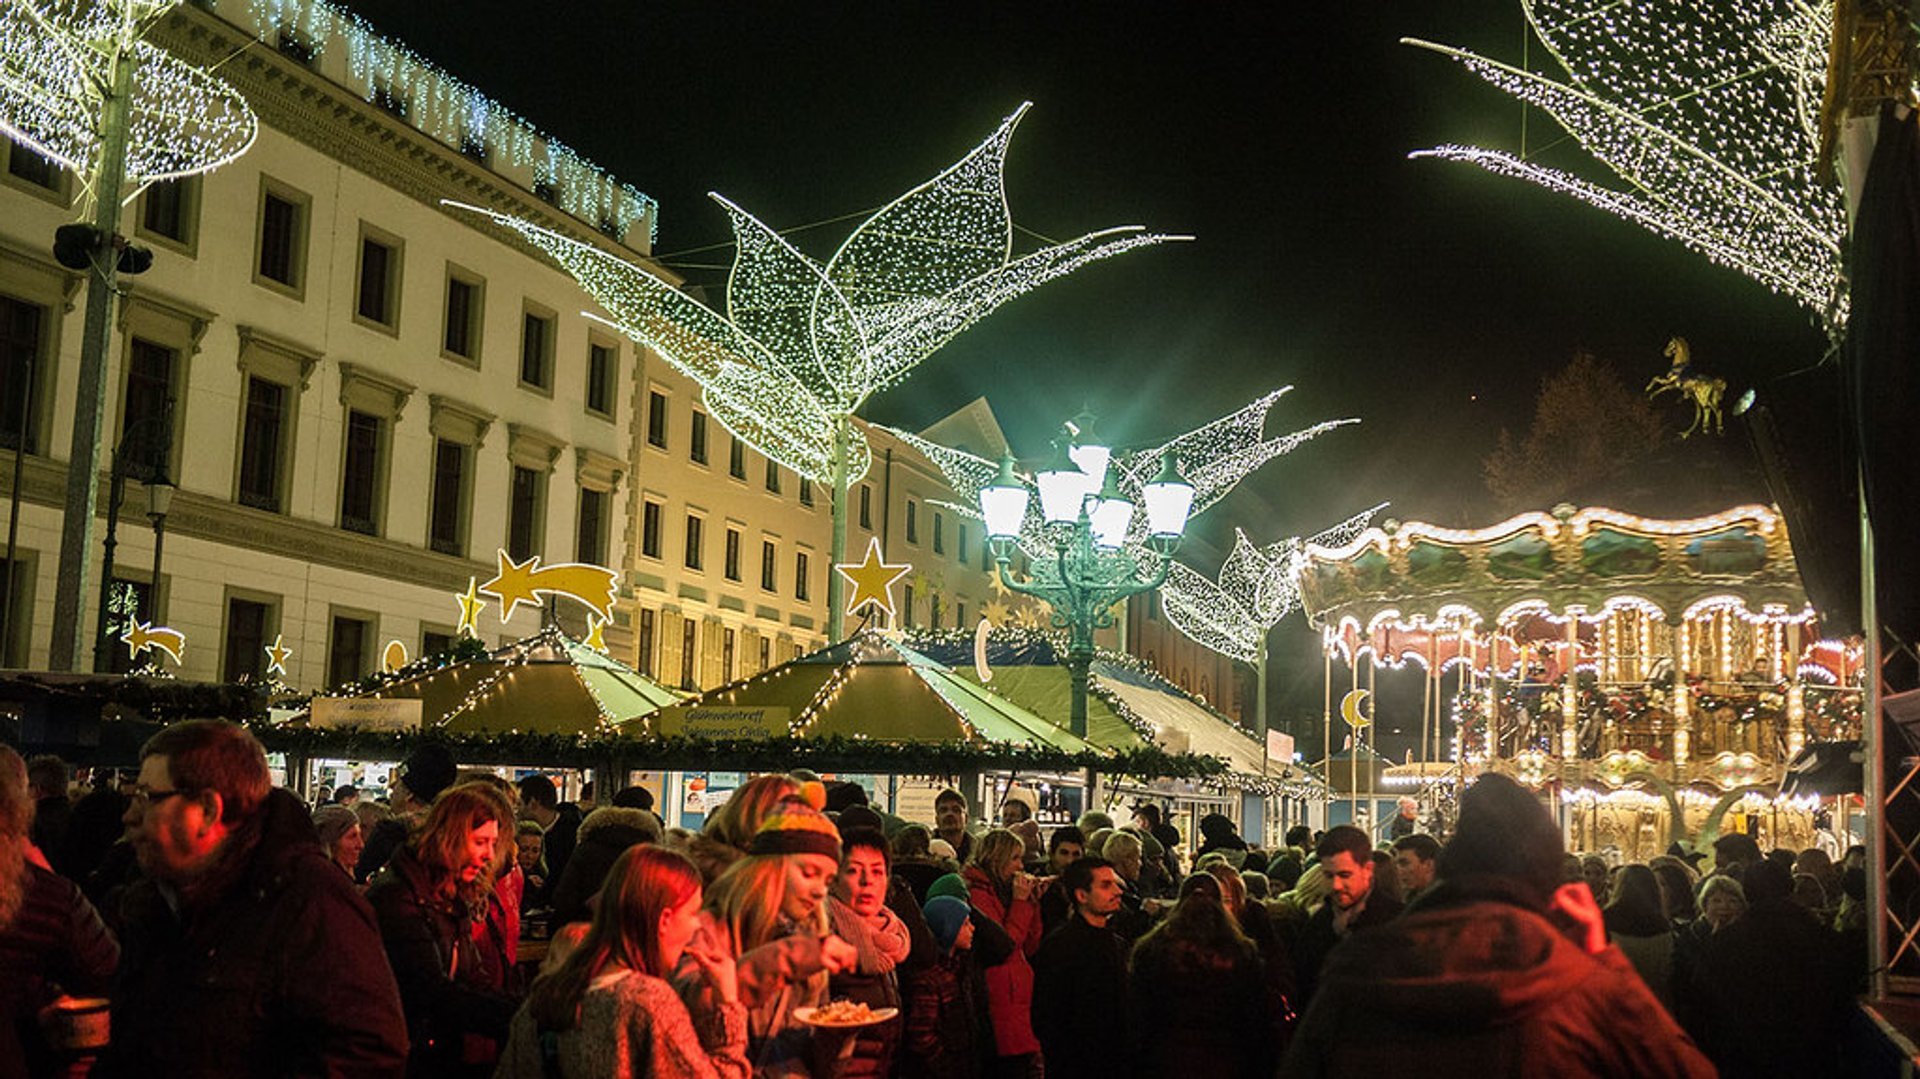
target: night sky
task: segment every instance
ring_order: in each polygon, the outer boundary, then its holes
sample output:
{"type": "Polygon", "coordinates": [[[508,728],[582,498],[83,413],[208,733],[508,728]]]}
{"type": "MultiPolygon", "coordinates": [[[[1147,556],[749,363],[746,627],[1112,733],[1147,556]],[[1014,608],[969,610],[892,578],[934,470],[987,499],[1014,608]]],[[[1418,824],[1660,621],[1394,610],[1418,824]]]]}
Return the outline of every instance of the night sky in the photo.
{"type": "MultiPolygon", "coordinates": [[[[830,253],[856,219],[960,158],[1024,99],[1034,102],[1009,155],[1008,194],[1016,226],[1056,241],[1119,223],[1195,235],[1197,241],[1128,253],[1041,288],[980,323],[871,405],[870,419],[914,428],[986,393],[1018,453],[1039,454],[1058,420],[1089,407],[1118,444],[1146,443],[1209,420],[1280,384],[1299,387],[1272,413],[1271,433],[1342,415],[1364,421],[1270,464],[1204,519],[1207,539],[1240,525],[1260,542],[1315,530],[1381,500],[1393,516],[1466,526],[1497,520],[1479,468],[1502,427],[1524,430],[1540,379],[1583,348],[1614,364],[1635,388],[1663,368],[1667,338],[1689,336],[1696,364],[1740,388],[1818,360],[1824,340],[1795,304],[1646,232],[1576,202],[1460,164],[1406,160],[1407,152],[1451,141],[1517,149],[1523,110],[1445,58],[1397,44],[1404,35],[1464,46],[1519,64],[1525,31],[1518,3],[1361,0],[1339,4],[917,3],[508,2],[504,0],[351,0],[380,29],[489,93],[663,204],[656,254],[717,298],[731,254],[725,216],[704,195],[717,190],[784,232],[812,255],[830,253]]],[[[1280,696],[1282,715],[1318,708],[1320,664],[1295,615],[1274,647],[1302,676],[1280,696]]],[[[1748,454],[1732,426],[1724,442],[1681,451],[1744,476],[1748,454]]],[[[1527,119],[1529,146],[1539,150],[1560,134],[1537,112],[1527,119]]],[[[1586,158],[1570,143],[1546,149],[1548,164],[1578,168],[1586,158]]]]}

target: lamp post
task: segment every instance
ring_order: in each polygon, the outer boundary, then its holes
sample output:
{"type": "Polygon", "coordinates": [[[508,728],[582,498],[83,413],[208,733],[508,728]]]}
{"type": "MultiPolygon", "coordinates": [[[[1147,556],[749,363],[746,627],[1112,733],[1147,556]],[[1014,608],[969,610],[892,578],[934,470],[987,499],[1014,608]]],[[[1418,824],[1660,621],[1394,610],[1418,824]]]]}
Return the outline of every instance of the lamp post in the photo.
{"type": "Polygon", "coordinates": [[[1083,439],[1081,429],[1068,424],[1071,440],[1063,447],[1062,456],[1036,475],[1045,527],[1042,533],[1052,556],[1036,558],[1031,582],[1011,580],[1007,570],[1028,509],[1029,489],[1014,472],[1012,457],[1003,456],[998,477],[980,491],[979,502],[1003,588],[1044,600],[1052,608],[1052,626],[1069,631],[1068,666],[1071,680],[1070,731],[1083,739],[1087,734],[1087,696],[1094,632],[1113,625],[1112,606],[1120,600],[1159,588],[1167,580],[1171,555],[1179,545],[1193,501],[1194,487],[1179,475],[1172,452],[1166,453],[1161,473],[1142,488],[1148,546],[1156,557],[1149,566],[1126,547],[1138,507],[1119,487],[1109,467],[1112,450],[1083,439]]]}
{"type": "MultiPolygon", "coordinates": [[[[148,490],[148,515],[156,534],[151,594],[157,603],[163,529],[175,489],[168,472],[167,461],[171,451],[173,402],[169,397],[159,414],[132,424],[112,454],[103,557],[94,646],[93,668],[98,674],[110,671],[113,641],[108,629],[119,512],[127,478],[138,468],[148,490]]],[[[148,611],[149,618],[156,617],[155,611],[148,611]]]]}

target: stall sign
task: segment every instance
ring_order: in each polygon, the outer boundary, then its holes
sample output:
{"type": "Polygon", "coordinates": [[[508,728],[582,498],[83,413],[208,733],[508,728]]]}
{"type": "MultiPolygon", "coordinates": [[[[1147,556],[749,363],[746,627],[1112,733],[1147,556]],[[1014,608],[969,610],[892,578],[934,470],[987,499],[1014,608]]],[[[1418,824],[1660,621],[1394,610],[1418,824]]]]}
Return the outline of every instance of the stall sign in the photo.
{"type": "Polygon", "coordinates": [[[656,720],[660,734],[722,739],[751,739],[772,737],[787,734],[791,709],[783,707],[674,705],[663,708],[657,713],[656,720]]]}
{"type": "Polygon", "coordinates": [[[310,724],[315,727],[348,727],[377,731],[413,730],[422,726],[423,702],[420,698],[320,698],[312,700],[310,724]]]}

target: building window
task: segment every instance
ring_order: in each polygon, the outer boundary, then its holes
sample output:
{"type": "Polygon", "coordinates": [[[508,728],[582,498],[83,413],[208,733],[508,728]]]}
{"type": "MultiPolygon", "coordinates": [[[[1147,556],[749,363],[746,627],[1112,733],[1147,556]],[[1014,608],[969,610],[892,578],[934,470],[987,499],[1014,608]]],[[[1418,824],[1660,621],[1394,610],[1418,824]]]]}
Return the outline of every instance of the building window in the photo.
{"type": "Polygon", "coordinates": [[[934,554],[943,554],[945,549],[944,540],[944,521],[943,514],[937,510],[933,512],[933,532],[932,545],[934,554]]]}
{"type": "Polygon", "coordinates": [[[758,659],[759,669],[764,671],[771,665],[771,639],[763,635],[759,639],[758,652],[758,659]]]}
{"type": "Polygon", "coordinates": [[[10,450],[24,449],[29,453],[37,452],[38,406],[45,393],[44,384],[48,372],[40,370],[43,353],[42,332],[45,308],[0,295],[0,446],[10,450]],[[34,389],[34,401],[25,400],[30,386],[34,389]]]}
{"type": "Polygon", "coordinates": [[[242,679],[259,680],[264,676],[267,659],[266,650],[270,640],[269,631],[273,612],[270,604],[234,597],[228,600],[222,674],[223,681],[233,683],[242,679]]]}
{"type": "Polygon", "coordinates": [[[771,541],[763,541],[761,565],[761,587],[765,590],[770,592],[777,591],[776,567],[777,549],[776,544],[771,541]]]}
{"type": "Polygon", "coordinates": [[[198,183],[196,177],[185,177],[151,184],[141,196],[140,232],[167,242],[176,247],[191,248],[194,242],[198,208],[198,183]]]}
{"type": "Polygon", "coordinates": [[[969,563],[969,544],[968,529],[966,523],[962,522],[956,525],[957,537],[957,559],[963,567],[969,563]]]}
{"type": "Polygon", "coordinates": [[[363,224],[361,237],[356,290],[356,316],[383,329],[392,330],[397,327],[401,265],[401,248],[398,241],[368,232],[363,224]]]}
{"type": "Polygon", "coordinates": [[[765,488],[769,492],[777,495],[781,493],[781,484],[780,469],[777,463],[770,458],[766,461],[765,480],[765,488]]]}
{"type": "Polygon", "coordinates": [[[740,555],[741,551],[741,532],[737,529],[730,527],[726,530],[725,542],[724,573],[727,580],[734,581],[741,581],[740,555]]]}
{"type": "Polygon", "coordinates": [[[690,460],[701,465],[707,464],[709,459],[708,444],[708,425],[706,413],[696,409],[692,412],[690,422],[690,460]]]}
{"type": "Polygon", "coordinates": [[[805,552],[796,552],[795,584],[795,595],[797,600],[804,602],[810,600],[809,569],[809,555],[805,552]]]}
{"type": "Polygon", "coordinates": [[[554,317],[528,309],[523,314],[523,329],[521,341],[520,381],[523,385],[550,392],[552,388],[554,336],[554,317]]]}
{"type": "Polygon", "coordinates": [[[422,628],[419,656],[423,657],[438,656],[451,652],[456,639],[454,634],[422,628]]]}
{"type": "Polygon", "coordinates": [[[649,445],[663,449],[667,448],[668,414],[668,399],[666,395],[657,391],[650,391],[647,421],[647,441],[649,445]]]}
{"type": "Polygon", "coordinates": [[[703,568],[703,520],[698,516],[689,514],[686,519],[684,563],[687,569],[699,570],[703,568]]]}
{"type": "Polygon", "coordinates": [[[900,624],[902,628],[914,628],[914,589],[911,584],[903,585],[903,595],[902,602],[899,612],[900,624]]]}
{"type": "Polygon", "coordinates": [[[655,675],[656,615],[652,609],[641,608],[638,613],[636,636],[637,640],[637,657],[638,669],[641,674],[651,677],[655,675]]]}
{"type": "Polygon", "coordinates": [[[263,177],[257,243],[256,279],[296,292],[303,288],[308,226],[308,199],[303,195],[271,183],[263,177]]]}
{"type": "MultiPolygon", "coordinates": [[[[143,446],[152,446],[171,402],[178,351],[135,336],[131,341],[120,437],[120,442],[143,446]]],[[[148,467],[158,463],[150,454],[142,463],[148,467]]]]}
{"type": "Polygon", "coordinates": [[[743,442],[736,436],[730,439],[729,473],[734,479],[745,480],[746,476],[745,463],[745,454],[743,442]]]}
{"type": "Polygon", "coordinates": [[[661,558],[662,546],[662,528],[663,506],[659,502],[648,500],[643,503],[641,548],[643,556],[655,559],[661,558]]]}
{"type": "Polygon", "coordinates": [[[14,142],[8,147],[7,170],[9,175],[34,186],[57,192],[61,185],[62,171],[49,160],[18,142],[14,142]]]}
{"type": "Polygon", "coordinates": [[[911,499],[907,499],[905,506],[905,536],[908,543],[913,544],[918,544],[917,525],[917,503],[911,499]]]}
{"type": "Polygon", "coordinates": [[[288,388],[272,381],[249,375],[243,426],[241,457],[239,467],[238,501],[243,505],[271,512],[281,511],[281,450],[287,417],[288,388]]]}
{"type": "Polygon", "coordinates": [[[614,346],[595,342],[589,345],[587,372],[586,407],[589,412],[612,419],[615,409],[615,387],[617,372],[617,353],[614,346]]]}
{"type": "Polygon", "coordinates": [[[695,675],[696,661],[696,624],[694,620],[682,618],[682,639],[680,685],[682,689],[691,690],[698,688],[695,675]]]}
{"type": "Polygon", "coordinates": [[[447,279],[443,334],[443,350],[446,355],[477,364],[480,356],[481,328],[483,324],[483,284],[478,280],[450,271],[447,279]]]}
{"type": "Polygon", "coordinates": [[[516,560],[523,560],[537,553],[540,535],[540,520],[546,475],[535,469],[514,465],[511,471],[509,517],[507,543],[509,556],[516,560]]]}
{"type": "Polygon", "coordinates": [[[956,613],[955,618],[955,622],[956,628],[963,629],[967,628],[966,615],[966,605],[964,601],[956,601],[955,608],[956,613]]]}
{"type": "Polygon", "coordinates": [[[435,440],[432,483],[430,501],[429,545],[434,551],[460,557],[465,551],[467,482],[470,448],[452,440],[440,438],[435,440]]]}
{"type": "Polygon", "coordinates": [[[584,487],[579,490],[576,554],[578,562],[596,566],[605,564],[608,523],[607,505],[609,497],[607,492],[584,487]]]}
{"type": "Polygon", "coordinates": [[[799,478],[798,487],[798,498],[801,505],[809,507],[814,506],[813,486],[811,480],[804,476],[799,478]]]}
{"type": "Polygon", "coordinates": [[[344,529],[370,535],[379,534],[377,517],[383,425],[379,417],[359,410],[349,410],[347,416],[341,492],[340,526],[344,529]]]}
{"type": "Polygon", "coordinates": [[[332,619],[329,648],[328,669],[329,685],[337,687],[352,683],[370,672],[368,659],[375,630],[370,619],[336,614],[332,619]]]}
{"type": "Polygon", "coordinates": [[[864,529],[872,530],[871,509],[871,486],[862,483],[859,492],[859,525],[864,529]]]}
{"type": "Polygon", "coordinates": [[[732,628],[725,628],[723,632],[722,673],[722,683],[729,683],[733,681],[735,676],[736,650],[736,631],[732,628]]]}

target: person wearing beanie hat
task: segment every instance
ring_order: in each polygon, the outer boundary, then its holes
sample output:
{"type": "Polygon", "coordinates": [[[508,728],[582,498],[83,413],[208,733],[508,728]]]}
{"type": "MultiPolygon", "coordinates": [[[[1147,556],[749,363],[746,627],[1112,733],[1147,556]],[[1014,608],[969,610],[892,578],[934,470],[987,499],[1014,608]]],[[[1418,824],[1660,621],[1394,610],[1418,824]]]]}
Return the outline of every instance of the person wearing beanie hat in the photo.
{"type": "Polygon", "coordinates": [[[923,911],[939,951],[931,961],[902,970],[903,992],[907,1007],[907,1024],[901,1049],[901,1074],[936,1079],[971,1079],[978,1074],[977,1024],[978,1005],[971,948],[976,932],[972,909],[964,898],[946,894],[929,898],[923,911]]]}
{"type": "Polygon", "coordinates": [[[927,889],[927,901],[943,896],[957,898],[970,903],[970,890],[964,878],[959,873],[949,873],[935,879],[927,889]]]}
{"type": "MultiPolygon", "coordinates": [[[[744,853],[705,890],[704,915],[689,951],[725,954],[735,959],[741,1001],[748,1009],[749,1055],[756,1077],[801,1077],[810,1074],[809,1062],[815,1052],[813,1030],[793,1017],[796,1008],[827,1004],[829,975],[855,966],[859,951],[830,931],[825,903],[840,863],[841,837],[831,820],[796,793],[774,801],[761,815],[744,853]]],[[[703,965],[685,956],[671,979],[698,1025],[723,1023],[724,997],[703,965]]]]}
{"type": "Polygon", "coordinates": [[[1390,923],[1351,937],[1330,955],[1280,1071],[1282,1078],[1391,1073],[1451,1075],[1502,1072],[1563,1076],[1710,1077],[1716,1069],[1662,1007],[1618,948],[1607,944],[1600,912],[1584,882],[1559,885],[1561,853],[1558,828],[1540,799],[1504,775],[1484,774],[1462,795],[1455,838],[1442,850],[1438,881],[1414,908],[1390,923]]]}
{"type": "Polygon", "coordinates": [[[426,741],[418,745],[395,774],[396,786],[393,803],[397,815],[380,823],[367,835],[354,871],[356,880],[368,880],[391,861],[394,854],[405,845],[411,834],[424,820],[434,800],[457,780],[458,768],[447,746],[442,742],[426,741]]]}

